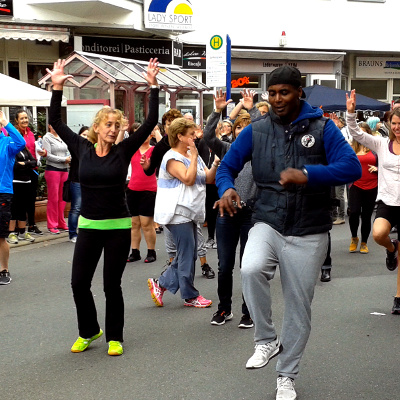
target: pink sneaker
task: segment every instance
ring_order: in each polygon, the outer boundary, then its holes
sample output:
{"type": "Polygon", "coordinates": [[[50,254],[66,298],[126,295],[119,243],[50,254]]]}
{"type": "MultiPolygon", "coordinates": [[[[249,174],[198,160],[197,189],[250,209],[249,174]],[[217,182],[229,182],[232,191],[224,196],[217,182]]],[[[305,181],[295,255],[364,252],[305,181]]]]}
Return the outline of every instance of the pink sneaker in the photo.
{"type": "Polygon", "coordinates": [[[56,234],[60,234],[60,231],[56,228],[50,228],[48,229],[49,233],[56,235],[56,234]]]}
{"type": "Polygon", "coordinates": [[[147,282],[148,282],[148,286],[151,294],[151,296],[154,302],[158,307],[162,307],[163,305],[163,300],[162,300],[164,292],[166,291],[166,289],[161,287],[156,279],[149,278],[147,282]]]}
{"type": "Polygon", "coordinates": [[[212,305],[212,301],[206,299],[200,295],[196,298],[192,299],[185,299],[184,304],[184,306],[200,308],[206,308],[211,306],[212,305]]]}

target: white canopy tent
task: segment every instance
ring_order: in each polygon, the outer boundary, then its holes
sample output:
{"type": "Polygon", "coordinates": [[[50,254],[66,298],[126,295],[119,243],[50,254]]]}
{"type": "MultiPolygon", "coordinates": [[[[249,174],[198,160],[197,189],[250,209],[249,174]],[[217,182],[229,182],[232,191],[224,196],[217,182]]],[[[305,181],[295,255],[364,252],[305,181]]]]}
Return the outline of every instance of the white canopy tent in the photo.
{"type": "MultiPolygon", "coordinates": [[[[42,89],[0,73],[0,106],[4,107],[13,106],[19,106],[48,107],[50,106],[51,92],[42,89]]],[[[64,96],[62,106],[67,106],[67,100],[64,96]]]]}

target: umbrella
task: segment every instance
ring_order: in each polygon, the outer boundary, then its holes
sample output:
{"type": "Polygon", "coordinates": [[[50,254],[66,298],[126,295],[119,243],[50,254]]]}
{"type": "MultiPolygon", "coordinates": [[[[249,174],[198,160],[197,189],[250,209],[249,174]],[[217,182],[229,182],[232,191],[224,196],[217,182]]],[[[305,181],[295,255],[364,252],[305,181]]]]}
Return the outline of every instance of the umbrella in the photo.
{"type": "MultiPolygon", "coordinates": [[[[351,92],[343,90],[323,86],[321,85],[314,85],[308,87],[302,88],[306,95],[307,102],[313,106],[320,107],[320,105],[325,112],[346,111],[346,94],[351,92]]],[[[390,110],[390,104],[385,103],[363,95],[357,94],[356,103],[356,110],[386,111],[390,110]]]]}

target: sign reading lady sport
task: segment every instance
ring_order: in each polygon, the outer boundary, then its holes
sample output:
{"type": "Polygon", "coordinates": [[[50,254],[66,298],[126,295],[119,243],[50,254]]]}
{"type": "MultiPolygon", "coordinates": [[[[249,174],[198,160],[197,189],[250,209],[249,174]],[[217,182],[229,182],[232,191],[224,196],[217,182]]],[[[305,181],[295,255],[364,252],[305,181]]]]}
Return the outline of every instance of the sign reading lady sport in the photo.
{"type": "Polygon", "coordinates": [[[146,28],[176,31],[193,31],[194,27],[193,20],[194,16],[192,4],[194,0],[144,0],[144,19],[146,28]]]}

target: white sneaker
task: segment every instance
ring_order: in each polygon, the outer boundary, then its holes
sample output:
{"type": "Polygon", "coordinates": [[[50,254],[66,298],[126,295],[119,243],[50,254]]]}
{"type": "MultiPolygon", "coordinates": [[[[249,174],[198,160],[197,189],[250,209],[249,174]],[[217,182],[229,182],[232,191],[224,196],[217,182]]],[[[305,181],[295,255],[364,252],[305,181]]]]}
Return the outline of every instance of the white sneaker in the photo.
{"type": "Polygon", "coordinates": [[[77,237],[74,237],[70,239],[70,242],[75,243],[76,243],[77,237]]]}
{"type": "Polygon", "coordinates": [[[294,388],[295,385],[293,379],[289,377],[279,376],[277,379],[277,387],[276,400],[295,400],[297,397],[296,392],[294,388]]]}
{"type": "Polygon", "coordinates": [[[247,361],[246,366],[247,369],[252,369],[259,368],[263,367],[268,364],[269,360],[276,356],[282,351],[282,347],[280,342],[278,338],[266,344],[260,344],[255,346],[255,351],[252,357],[247,361]]]}

